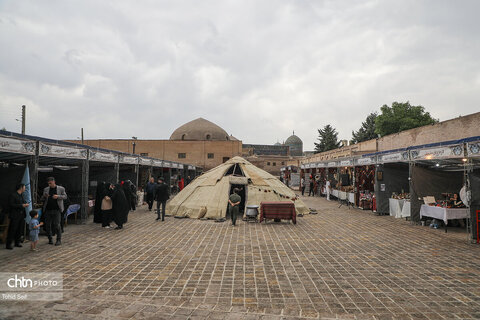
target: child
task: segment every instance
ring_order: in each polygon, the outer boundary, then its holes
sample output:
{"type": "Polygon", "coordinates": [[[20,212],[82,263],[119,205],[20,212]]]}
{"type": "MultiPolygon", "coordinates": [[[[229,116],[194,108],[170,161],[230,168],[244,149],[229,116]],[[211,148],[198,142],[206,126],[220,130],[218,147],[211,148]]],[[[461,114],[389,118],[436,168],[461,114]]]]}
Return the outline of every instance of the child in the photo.
{"type": "Polygon", "coordinates": [[[39,238],[38,236],[39,234],[40,228],[43,224],[43,222],[38,223],[38,213],[35,209],[30,212],[31,219],[32,218],[29,225],[31,246],[31,251],[37,251],[36,246],[37,243],[39,238]]]}

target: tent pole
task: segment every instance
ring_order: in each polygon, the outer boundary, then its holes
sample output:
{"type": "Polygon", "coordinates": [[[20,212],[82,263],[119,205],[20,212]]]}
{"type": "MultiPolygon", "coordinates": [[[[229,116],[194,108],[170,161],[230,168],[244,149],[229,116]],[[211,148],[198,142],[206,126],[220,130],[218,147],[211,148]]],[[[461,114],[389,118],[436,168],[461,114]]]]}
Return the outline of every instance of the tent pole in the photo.
{"type": "Polygon", "coordinates": [[[34,204],[37,203],[38,198],[37,200],[38,179],[39,157],[39,141],[36,141],[35,156],[34,154],[33,161],[33,166],[31,170],[32,174],[30,175],[31,179],[31,183],[32,201],[34,204]]]}
{"type": "MultiPolygon", "coordinates": [[[[409,179],[409,184],[410,202],[410,206],[412,203],[412,193],[413,189],[412,176],[413,161],[409,161],[409,176],[408,181],[409,179]]],[[[414,222],[412,218],[412,213],[410,210],[410,221],[413,226],[414,222]]],[[[411,207],[412,209],[412,206],[411,207]]]]}
{"type": "Polygon", "coordinates": [[[88,197],[89,175],[89,151],[87,157],[82,163],[82,174],[81,181],[82,179],[81,198],[81,220],[82,224],[85,224],[87,220],[88,211],[88,197]]]}
{"type": "Polygon", "coordinates": [[[135,181],[137,189],[139,186],[139,165],[138,160],[137,158],[137,163],[135,165],[135,169],[134,169],[136,174],[135,181]]]}
{"type": "Polygon", "coordinates": [[[117,159],[117,161],[114,165],[115,176],[115,180],[118,184],[119,180],[119,159],[117,159]]]}

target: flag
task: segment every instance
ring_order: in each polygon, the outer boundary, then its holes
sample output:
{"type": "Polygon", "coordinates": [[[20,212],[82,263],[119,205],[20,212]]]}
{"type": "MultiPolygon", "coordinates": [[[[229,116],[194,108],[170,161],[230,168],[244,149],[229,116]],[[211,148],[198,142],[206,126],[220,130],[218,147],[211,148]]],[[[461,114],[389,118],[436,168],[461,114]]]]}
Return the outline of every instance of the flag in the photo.
{"type": "Polygon", "coordinates": [[[25,191],[22,195],[23,198],[25,202],[29,204],[29,206],[25,208],[26,215],[25,219],[27,223],[29,223],[31,219],[30,215],[29,215],[31,210],[33,209],[32,203],[31,188],[29,172],[29,169],[28,164],[25,169],[23,177],[21,183],[25,185],[25,191]]]}

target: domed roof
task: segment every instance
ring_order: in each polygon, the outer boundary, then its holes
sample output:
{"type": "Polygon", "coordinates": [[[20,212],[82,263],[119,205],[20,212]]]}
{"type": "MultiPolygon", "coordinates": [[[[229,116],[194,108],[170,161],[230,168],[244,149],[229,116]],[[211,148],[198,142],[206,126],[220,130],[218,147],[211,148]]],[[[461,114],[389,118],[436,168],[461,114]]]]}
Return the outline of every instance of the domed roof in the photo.
{"type": "Polygon", "coordinates": [[[297,144],[303,144],[302,140],[297,136],[294,134],[287,138],[287,139],[284,144],[286,145],[297,144]]]}
{"type": "Polygon", "coordinates": [[[275,146],[281,146],[282,144],[278,142],[273,145],[275,146]]]}
{"type": "Polygon", "coordinates": [[[187,140],[202,141],[206,140],[217,141],[224,141],[231,140],[229,136],[226,131],[217,125],[207,120],[202,118],[198,118],[183,125],[176,129],[172,134],[169,140],[187,140]]]}

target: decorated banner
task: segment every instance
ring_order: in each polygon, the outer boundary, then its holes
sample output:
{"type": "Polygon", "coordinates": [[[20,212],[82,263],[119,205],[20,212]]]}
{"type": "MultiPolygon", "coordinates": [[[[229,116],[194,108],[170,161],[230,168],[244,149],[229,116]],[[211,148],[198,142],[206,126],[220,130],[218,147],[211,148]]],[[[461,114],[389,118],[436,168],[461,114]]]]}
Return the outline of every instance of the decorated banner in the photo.
{"type": "Polygon", "coordinates": [[[376,161],[375,157],[364,157],[366,158],[361,158],[355,159],[355,164],[358,166],[362,166],[375,164],[376,162],[376,161]]]}
{"type": "Polygon", "coordinates": [[[94,151],[90,150],[89,155],[89,160],[104,162],[110,162],[114,163],[118,162],[118,155],[116,154],[98,151],[94,151]]]}
{"type": "Polygon", "coordinates": [[[480,141],[475,141],[477,142],[468,142],[467,145],[467,152],[468,156],[476,156],[480,157],[480,141]]]}
{"type": "Polygon", "coordinates": [[[138,162],[138,157],[134,156],[119,155],[119,162],[125,164],[137,164],[138,162]]]}
{"type": "Polygon", "coordinates": [[[404,152],[399,152],[382,155],[378,156],[378,162],[381,163],[398,162],[402,162],[409,161],[409,156],[408,151],[402,151],[404,152]]]}
{"type": "Polygon", "coordinates": [[[55,145],[52,144],[40,143],[39,148],[39,155],[42,156],[57,157],[61,157],[79,159],[87,159],[87,149],[83,149],[74,147],[55,145]]]}
{"type": "Polygon", "coordinates": [[[351,159],[347,160],[343,160],[339,162],[341,163],[339,165],[343,167],[346,166],[353,166],[353,160],[351,159]]]}
{"type": "Polygon", "coordinates": [[[316,168],[323,168],[327,166],[327,164],[323,162],[319,162],[316,164],[316,168]]]}
{"type": "Polygon", "coordinates": [[[152,160],[153,166],[157,167],[161,167],[163,166],[163,162],[160,160],[154,160],[156,159],[152,160]]]}
{"type": "Polygon", "coordinates": [[[188,170],[195,170],[195,167],[190,165],[188,166],[188,170]]]}
{"type": "Polygon", "coordinates": [[[411,150],[410,152],[412,160],[429,160],[433,159],[456,158],[464,158],[464,148],[463,144],[458,144],[460,145],[445,146],[432,148],[420,149],[411,150]]]}
{"type": "Polygon", "coordinates": [[[170,162],[163,161],[163,167],[166,168],[171,168],[172,167],[170,162]]]}
{"type": "Polygon", "coordinates": [[[331,168],[332,167],[337,167],[337,162],[329,162],[327,165],[327,167],[331,168]]]}
{"type": "Polygon", "coordinates": [[[152,160],[150,159],[140,157],[139,160],[139,164],[148,166],[152,166],[152,160]]]}
{"type": "Polygon", "coordinates": [[[301,164],[301,169],[305,169],[305,164],[301,164]]]}
{"type": "Polygon", "coordinates": [[[31,155],[35,154],[35,143],[36,142],[23,140],[4,137],[0,137],[0,150],[3,151],[16,153],[27,154],[31,154],[31,155]]]}

